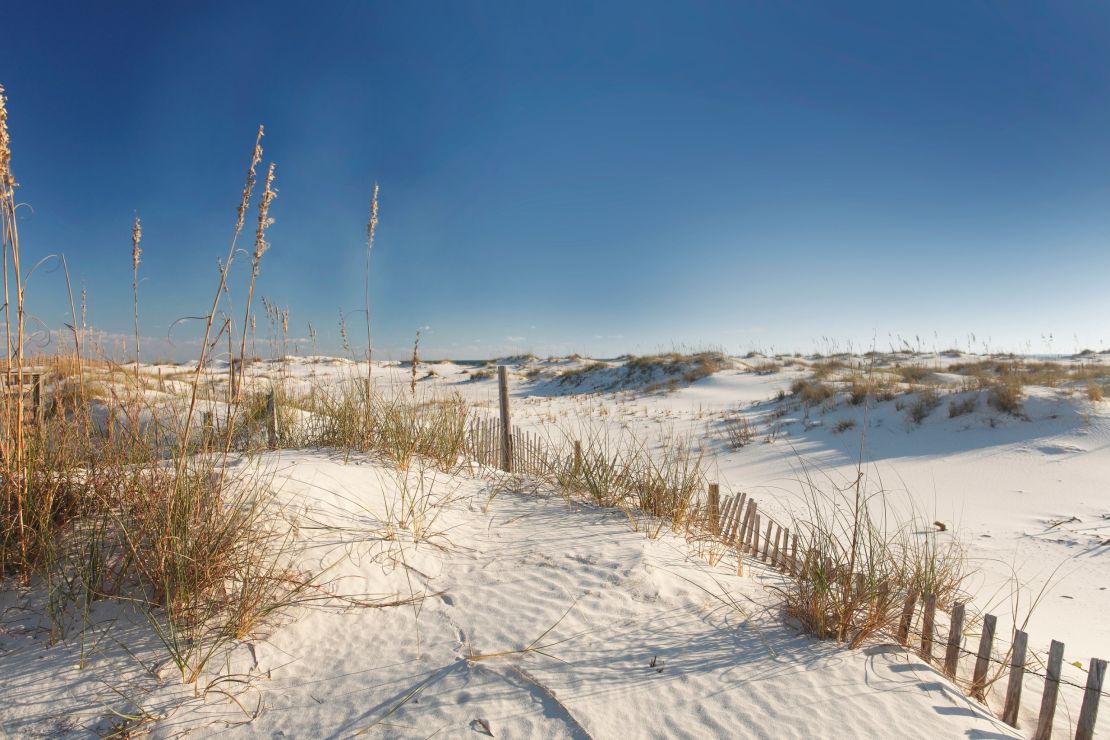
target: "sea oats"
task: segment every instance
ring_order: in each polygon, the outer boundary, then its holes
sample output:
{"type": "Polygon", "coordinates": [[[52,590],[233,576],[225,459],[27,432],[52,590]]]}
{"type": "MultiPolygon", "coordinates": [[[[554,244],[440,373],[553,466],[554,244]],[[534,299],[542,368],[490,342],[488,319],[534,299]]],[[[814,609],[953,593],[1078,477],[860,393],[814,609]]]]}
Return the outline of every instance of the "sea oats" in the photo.
{"type": "Polygon", "coordinates": [[[264,127],[260,125],[257,133],[255,146],[253,150],[244,187],[240,204],[237,211],[237,217],[236,236],[240,233],[244,224],[245,216],[249,206],[251,196],[256,179],[256,169],[261,160],[263,150],[261,144],[261,140],[264,135],[264,127]]]}
{"type": "Polygon", "coordinates": [[[142,250],[140,246],[142,236],[141,219],[136,215],[132,230],[132,255],[133,277],[134,315],[135,355],[135,364],[136,378],[138,378],[140,349],[139,318],[138,289],[138,272],[142,250]]]}
{"type": "Polygon", "coordinates": [[[267,229],[274,221],[269,215],[269,211],[272,200],[276,197],[276,191],[273,187],[276,164],[270,163],[268,170],[263,193],[259,206],[258,223],[256,229],[255,246],[253,254],[252,271],[254,277],[258,275],[261,258],[271,245],[265,240],[265,233],[267,229]]]}
{"type": "Polygon", "coordinates": [[[16,185],[11,168],[11,148],[10,137],[7,125],[7,119],[8,115],[6,105],[7,98],[4,94],[4,88],[0,84],[0,194],[9,193],[15,189],[16,185]]]}

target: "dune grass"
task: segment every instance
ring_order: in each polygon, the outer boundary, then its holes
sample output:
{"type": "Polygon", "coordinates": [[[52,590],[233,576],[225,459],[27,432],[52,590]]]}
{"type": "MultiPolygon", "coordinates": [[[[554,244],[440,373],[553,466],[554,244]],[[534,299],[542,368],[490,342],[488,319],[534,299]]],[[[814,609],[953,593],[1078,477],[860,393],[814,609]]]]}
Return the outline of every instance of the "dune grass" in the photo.
{"type": "MultiPolygon", "coordinates": [[[[111,601],[144,614],[186,682],[195,682],[221,646],[255,633],[289,605],[322,596],[310,574],[298,572],[296,530],[271,495],[264,476],[231,452],[258,410],[229,393],[224,414],[216,413],[213,381],[208,372],[209,352],[221,338],[232,348],[233,323],[223,319],[228,276],[237,252],[236,243],[251,204],[256,168],[262,159],[261,127],[256,138],[227,258],[221,263],[197,368],[174,381],[177,392],[166,393],[167,382],[153,390],[139,363],[139,278],[141,226],[137,218],[131,233],[135,337],[133,368],[87,357],[82,341],[85,325],[71,300],[73,348],[48,357],[31,357],[26,350],[25,275],[21,261],[6,101],[0,88],[0,225],[3,241],[7,359],[2,368],[0,422],[0,583],[42,589],[53,640],[85,628],[82,618],[95,601],[111,601]],[[42,379],[38,390],[29,386],[32,375],[42,379]]],[[[274,179],[271,164],[262,195],[238,364],[229,363],[227,391],[235,386],[234,368],[242,372],[251,293],[264,251],[274,179]]]]}

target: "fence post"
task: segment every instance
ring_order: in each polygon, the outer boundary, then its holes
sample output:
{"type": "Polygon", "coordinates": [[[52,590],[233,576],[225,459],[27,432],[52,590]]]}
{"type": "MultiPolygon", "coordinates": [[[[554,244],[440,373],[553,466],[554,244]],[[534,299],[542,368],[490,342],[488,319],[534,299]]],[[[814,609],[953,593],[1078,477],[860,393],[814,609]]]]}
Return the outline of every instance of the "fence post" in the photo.
{"type": "Polygon", "coordinates": [[[963,625],[965,614],[965,604],[959,603],[954,606],[952,611],[944,665],[944,674],[955,681],[957,675],[959,656],[961,646],[963,625]]]}
{"type": "Polygon", "coordinates": [[[513,429],[510,441],[511,446],[510,449],[512,461],[508,470],[515,470],[519,472],[526,472],[523,463],[524,451],[521,442],[521,433],[519,429],[513,429]]]}
{"type": "Polygon", "coordinates": [[[267,397],[266,408],[266,418],[267,440],[270,449],[276,449],[278,446],[279,434],[279,424],[277,410],[276,396],[275,391],[271,389],[267,397]]]}
{"type": "Polygon", "coordinates": [[[1107,667],[1107,661],[1095,658],[1091,658],[1088,671],[1086,685],[1075,736],[1076,740],[1091,740],[1094,735],[1098,706],[1107,667]]]}
{"type": "Polygon", "coordinates": [[[1024,674],[1028,637],[1024,631],[1017,630],[1014,637],[1004,709],[1001,719],[1007,724],[1016,728],[1024,674]]]}
{"type": "Polygon", "coordinates": [[[768,560],[769,552],[771,544],[770,540],[771,536],[772,527],[774,523],[769,517],[768,520],[762,551],[761,562],[767,562],[768,560]]]}
{"type": "Polygon", "coordinates": [[[936,595],[931,593],[926,596],[923,613],[921,642],[920,655],[930,664],[933,658],[933,651],[935,616],[936,608],[936,595]]]}
{"type": "Polygon", "coordinates": [[[1049,740],[1052,732],[1052,727],[1057,701],[1064,649],[1064,643],[1052,640],[1050,647],[1046,670],[1045,684],[1041,704],[1037,728],[1032,740],[1049,740]]]}
{"type": "Polygon", "coordinates": [[[500,411],[501,431],[501,453],[502,469],[506,472],[512,472],[511,437],[510,414],[507,371],[506,365],[499,365],[498,371],[500,411]]]}
{"type": "Polygon", "coordinates": [[[899,625],[898,636],[899,643],[904,646],[908,644],[908,637],[916,603],[917,593],[911,590],[908,594],[903,606],[903,609],[899,625]]]}
{"type": "Polygon", "coordinates": [[[31,376],[32,380],[32,413],[35,421],[41,421],[43,416],[42,412],[41,397],[41,375],[37,373],[31,376]]]}
{"type": "MultiPolygon", "coordinates": [[[[206,452],[209,448],[213,434],[213,417],[212,412],[206,411],[202,413],[201,449],[206,452]]],[[[110,420],[110,423],[114,423],[114,420],[110,420]]]]}
{"type": "Polygon", "coordinates": [[[994,615],[987,614],[984,618],[981,638],[972,680],[971,691],[972,696],[981,701],[985,699],[986,679],[991,653],[997,619],[994,615]]]}
{"type": "Polygon", "coordinates": [[[708,500],[707,513],[710,532],[714,534],[719,533],[720,527],[720,514],[719,483],[710,483],[708,487],[708,500]]]}

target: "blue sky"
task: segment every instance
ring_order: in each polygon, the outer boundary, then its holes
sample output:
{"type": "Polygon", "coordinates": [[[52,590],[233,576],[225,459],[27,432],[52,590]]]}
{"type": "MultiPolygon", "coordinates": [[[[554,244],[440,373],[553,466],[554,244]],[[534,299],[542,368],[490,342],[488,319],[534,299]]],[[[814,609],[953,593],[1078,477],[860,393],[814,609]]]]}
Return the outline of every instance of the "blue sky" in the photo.
{"type": "MultiPolygon", "coordinates": [[[[206,312],[216,281],[216,259],[226,253],[254,129],[266,124],[265,159],[277,162],[275,218],[257,292],[290,311],[291,334],[304,338],[312,321],[323,353],[339,351],[338,313],[348,311],[352,337],[365,336],[361,317],[365,225],[372,182],[381,182],[381,218],[371,274],[377,352],[401,358],[421,326],[427,355],[479,357],[515,352],[615,354],[703,346],[780,351],[891,345],[899,336],[927,348],[953,345],[1046,352],[1108,347],[1110,307],[1110,6],[1100,3],[960,3],[520,3],[516,2],[356,3],[10,3],[5,7],[0,82],[6,87],[22,213],[20,225],[25,262],[62,251],[77,283],[89,286],[89,321],[109,337],[131,332],[129,223],[137,212],[144,221],[141,318],[151,355],[191,356],[197,330],[177,325],[172,349],[164,341],[175,318],[206,312]]],[[[43,324],[60,330],[69,316],[63,279],[44,267],[30,281],[29,304],[43,324]]],[[[247,273],[244,259],[231,280],[237,314],[247,273]]]]}

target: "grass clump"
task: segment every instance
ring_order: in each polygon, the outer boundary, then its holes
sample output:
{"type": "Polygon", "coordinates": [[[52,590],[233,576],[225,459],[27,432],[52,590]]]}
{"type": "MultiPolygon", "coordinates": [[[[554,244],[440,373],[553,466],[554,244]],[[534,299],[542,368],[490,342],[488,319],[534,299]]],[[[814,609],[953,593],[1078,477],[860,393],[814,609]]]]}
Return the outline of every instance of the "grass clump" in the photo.
{"type": "Polygon", "coordinates": [[[844,360],[833,358],[822,359],[812,364],[812,375],[814,379],[819,381],[829,379],[841,371],[846,370],[850,370],[852,366],[844,360]]]}
{"type": "Polygon", "coordinates": [[[978,397],[973,395],[960,400],[956,400],[950,401],[948,408],[948,414],[949,418],[954,418],[974,412],[978,404],[978,397]]]}
{"type": "Polygon", "coordinates": [[[798,560],[787,571],[787,584],[781,588],[787,614],[798,621],[804,630],[822,639],[833,639],[857,647],[874,638],[894,635],[907,597],[921,598],[924,594],[935,593],[941,606],[953,601],[967,575],[964,553],[953,543],[939,541],[934,531],[911,515],[903,525],[892,530],[888,523],[900,518],[890,510],[884,491],[866,492],[866,480],[862,473],[854,486],[822,490],[809,479],[803,483],[807,505],[805,521],[795,521],[792,530],[798,534],[798,560]]]}
{"type": "Polygon", "coordinates": [[[692,383],[732,366],[726,355],[720,352],[707,351],[690,354],[683,354],[675,352],[657,355],[630,357],[623,366],[630,379],[641,378],[645,380],[662,376],[676,376],[686,383],[692,383]]]}
{"type": "Polygon", "coordinates": [[[577,368],[569,369],[561,373],[558,377],[559,384],[576,387],[582,385],[589,377],[610,367],[605,363],[593,361],[577,368]]]}
{"type": "Polygon", "coordinates": [[[1024,392],[1021,380],[1013,376],[1004,376],[991,385],[988,397],[988,404],[993,408],[1001,412],[1015,416],[1019,416],[1023,413],[1024,403],[1024,392]]]}
{"type": "Polygon", "coordinates": [[[932,376],[932,370],[926,367],[919,365],[907,365],[895,367],[893,371],[901,381],[908,384],[917,385],[927,382],[932,376]]]}
{"type": "Polygon", "coordinates": [[[723,426],[729,447],[733,449],[740,449],[750,444],[754,437],[754,431],[746,418],[739,415],[727,415],[723,420],[723,426]]]}
{"type": "Polygon", "coordinates": [[[404,469],[408,468],[417,457],[426,458],[438,468],[447,471],[457,470],[466,458],[470,409],[458,394],[441,395],[433,393],[418,395],[400,391],[367,395],[365,383],[355,382],[341,385],[337,390],[317,389],[301,402],[308,412],[295,436],[299,446],[332,447],[344,450],[374,453],[404,469]]]}
{"type": "Polygon", "coordinates": [[[791,393],[803,403],[810,406],[817,405],[827,400],[835,395],[835,390],[832,385],[813,379],[796,379],[791,385],[791,393]]]}
{"type": "Polygon", "coordinates": [[[941,403],[939,393],[933,388],[929,387],[924,389],[918,393],[915,401],[907,408],[907,418],[912,422],[916,424],[922,423],[941,403]]]}
{"type": "Polygon", "coordinates": [[[870,397],[883,401],[889,401],[895,397],[895,387],[885,375],[879,374],[865,376],[857,374],[852,377],[848,384],[848,400],[853,405],[861,405],[870,397]]]}
{"type": "MultiPolygon", "coordinates": [[[[639,528],[639,515],[644,515],[655,524],[645,524],[650,533],[657,533],[662,526],[669,523],[675,532],[689,525],[696,510],[698,499],[705,489],[706,477],[702,452],[686,438],[671,438],[653,449],[627,431],[614,432],[606,428],[589,427],[573,447],[577,453],[563,456],[564,464],[554,468],[552,478],[567,500],[583,495],[599,506],[614,507],[625,512],[633,526],[639,528]]],[[[575,439],[567,433],[568,440],[575,439]]]]}

